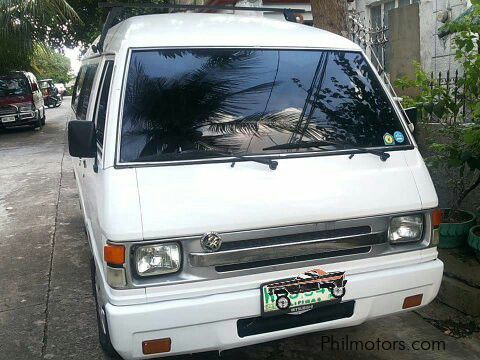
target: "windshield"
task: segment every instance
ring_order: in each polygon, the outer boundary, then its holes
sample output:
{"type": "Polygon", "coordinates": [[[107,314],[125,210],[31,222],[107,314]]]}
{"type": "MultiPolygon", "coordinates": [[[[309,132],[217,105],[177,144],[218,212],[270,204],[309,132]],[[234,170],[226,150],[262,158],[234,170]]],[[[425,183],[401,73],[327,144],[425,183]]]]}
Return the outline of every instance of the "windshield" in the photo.
{"type": "Polygon", "coordinates": [[[38,81],[40,89],[46,89],[50,87],[51,86],[49,82],[48,81],[44,81],[40,80],[41,81],[38,81]]]}
{"type": "Polygon", "coordinates": [[[21,76],[6,76],[4,77],[0,77],[0,97],[14,96],[21,95],[26,95],[29,93],[29,89],[28,82],[26,78],[21,76]]]}
{"type": "Polygon", "coordinates": [[[385,92],[361,53],[337,51],[223,49],[133,50],[128,71],[121,134],[120,158],[122,162],[186,160],[218,157],[218,152],[235,155],[258,155],[299,152],[319,151],[318,147],[310,148],[274,147],[278,145],[320,140],[328,140],[359,147],[379,147],[409,144],[403,128],[385,92]]]}

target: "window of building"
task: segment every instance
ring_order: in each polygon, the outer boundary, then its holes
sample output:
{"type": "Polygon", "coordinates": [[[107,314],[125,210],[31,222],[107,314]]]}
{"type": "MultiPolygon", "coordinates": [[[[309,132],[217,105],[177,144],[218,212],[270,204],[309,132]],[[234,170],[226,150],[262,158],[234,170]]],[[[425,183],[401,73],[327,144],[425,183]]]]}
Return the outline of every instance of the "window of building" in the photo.
{"type": "Polygon", "coordinates": [[[373,53],[375,54],[373,60],[374,66],[384,68],[388,73],[389,63],[388,55],[389,49],[389,39],[390,35],[389,28],[389,11],[393,9],[421,2],[418,0],[389,0],[370,7],[370,22],[374,31],[377,30],[376,38],[377,42],[382,39],[383,31],[387,41],[383,47],[382,44],[376,44],[372,46],[373,53]]]}

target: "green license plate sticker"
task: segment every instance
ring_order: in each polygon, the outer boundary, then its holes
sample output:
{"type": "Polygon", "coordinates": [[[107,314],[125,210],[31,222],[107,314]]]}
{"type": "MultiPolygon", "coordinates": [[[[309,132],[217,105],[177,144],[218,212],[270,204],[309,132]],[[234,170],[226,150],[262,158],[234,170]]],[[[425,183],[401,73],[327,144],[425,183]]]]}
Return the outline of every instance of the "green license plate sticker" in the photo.
{"type": "Polygon", "coordinates": [[[328,289],[324,288],[314,291],[287,295],[291,304],[288,310],[284,311],[278,309],[276,303],[277,295],[269,295],[267,291],[268,284],[262,285],[262,309],[264,315],[271,315],[289,313],[301,313],[312,309],[325,302],[338,301],[331,293],[328,289]]]}

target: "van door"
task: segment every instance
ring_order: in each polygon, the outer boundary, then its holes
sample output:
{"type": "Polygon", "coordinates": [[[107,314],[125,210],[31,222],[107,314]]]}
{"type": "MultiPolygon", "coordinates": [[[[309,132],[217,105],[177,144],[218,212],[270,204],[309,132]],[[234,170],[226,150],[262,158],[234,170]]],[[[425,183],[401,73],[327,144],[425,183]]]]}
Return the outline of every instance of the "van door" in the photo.
{"type": "MultiPolygon", "coordinates": [[[[72,98],[72,107],[74,115],[74,119],[85,121],[92,121],[91,115],[89,117],[89,109],[92,114],[91,108],[94,106],[88,106],[91,102],[94,85],[95,76],[97,72],[98,63],[90,63],[82,66],[78,74],[72,98]]],[[[87,167],[93,163],[92,159],[79,158],[74,160],[74,169],[77,180],[82,207],[84,209],[85,223],[88,232],[91,232],[90,210],[88,207],[88,198],[89,194],[86,190],[85,181],[87,167]]]]}
{"type": "MultiPolygon", "coordinates": [[[[112,59],[105,59],[101,67],[100,77],[95,86],[96,90],[95,99],[93,93],[90,102],[94,108],[92,114],[92,120],[95,124],[97,152],[95,159],[87,159],[86,163],[84,183],[86,196],[86,205],[88,210],[92,228],[93,236],[96,240],[93,244],[100,246],[102,233],[99,221],[99,212],[103,207],[103,185],[104,179],[103,158],[105,123],[107,117],[108,101],[114,64],[112,59]]],[[[102,250],[98,247],[97,251],[102,250]]]]}

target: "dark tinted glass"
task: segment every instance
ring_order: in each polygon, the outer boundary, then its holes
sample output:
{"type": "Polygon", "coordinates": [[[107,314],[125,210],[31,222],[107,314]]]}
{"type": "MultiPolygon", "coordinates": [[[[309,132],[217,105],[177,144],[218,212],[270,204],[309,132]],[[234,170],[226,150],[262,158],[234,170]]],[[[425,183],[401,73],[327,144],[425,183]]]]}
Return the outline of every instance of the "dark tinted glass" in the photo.
{"type": "Polygon", "coordinates": [[[0,97],[15,96],[21,95],[25,95],[30,94],[28,81],[26,77],[18,75],[20,76],[4,76],[0,77],[0,97]]]}
{"type": "Polygon", "coordinates": [[[82,66],[79,70],[76,79],[72,94],[72,98],[71,102],[73,110],[76,112],[76,109],[78,105],[79,95],[85,79],[85,75],[87,68],[87,66],[82,66]]]}
{"type": "Polygon", "coordinates": [[[76,114],[77,120],[86,120],[86,118],[91,92],[98,64],[88,65],[82,67],[77,77],[76,83],[74,91],[74,96],[72,99],[72,106],[76,114]]]}
{"type": "Polygon", "coordinates": [[[103,145],[103,141],[105,125],[107,107],[108,103],[108,98],[111,80],[113,68],[113,61],[107,61],[104,70],[100,97],[98,101],[96,123],[96,132],[97,142],[101,145],[103,145]]]}
{"type": "Polygon", "coordinates": [[[357,52],[224,49],[200,49],[196,50],[176,50],[136,51],[132,53],[127,80],[122,126],[121,161],[157,161],[199,159],[227,154],[243,155],[314,151],[319,149],[264,150],[271,146],[301,141],[327,140],[369,147],[386,146],[384,135],[397,133],[402,145],[408,143],[401,124],[384,91],[362,54],[357,52]]]}

